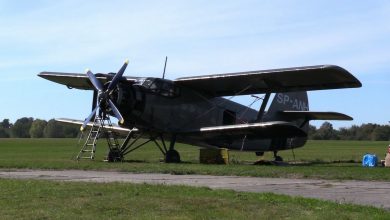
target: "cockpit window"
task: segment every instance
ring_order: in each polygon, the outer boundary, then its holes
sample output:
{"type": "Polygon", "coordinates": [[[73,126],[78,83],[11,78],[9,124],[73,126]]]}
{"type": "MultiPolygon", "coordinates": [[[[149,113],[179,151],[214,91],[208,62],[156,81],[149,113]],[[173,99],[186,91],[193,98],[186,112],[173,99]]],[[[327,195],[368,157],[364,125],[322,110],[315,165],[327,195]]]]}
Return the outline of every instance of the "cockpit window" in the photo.
{"type": "Polygon", "coordinates": [[[180,89],[176,86],[175,86],[173,82],[168,80],[157,78],[147,78],[142,80],[144,81],[136,84],[140,85],[150,92],[158,94],[162,96],[169,97],[175,97],[180,95],[180,89]]]}

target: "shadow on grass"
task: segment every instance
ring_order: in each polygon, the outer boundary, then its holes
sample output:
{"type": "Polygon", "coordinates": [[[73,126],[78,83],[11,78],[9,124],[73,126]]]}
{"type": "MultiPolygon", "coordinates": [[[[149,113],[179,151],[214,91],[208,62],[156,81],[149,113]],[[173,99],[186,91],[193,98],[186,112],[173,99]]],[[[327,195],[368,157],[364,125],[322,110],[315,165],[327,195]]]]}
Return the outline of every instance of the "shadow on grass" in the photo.
{"type": "MultiPolygon", "coordinates": [[[[111,163],[140,163],[153,164],[157,162],[152,161],[142,160],[130,159],[128,160],[124,160],[116,162],[108,162],[111,163]]],[[[176,163],[177,164],[196,164],[196,163],[189,161],[181,161],[180,163],[176,163]]],[[[167,163],[162,160],[158,161],[161,163],[167,163]]],[[[171,164],[175,164],[175,163],[171,163],[171,164]]]]}
{"type": "Polygon", "coordinates": [[[253,165],[257,165],[274,166],[307,166],[326,165],[337,165],[335,164],[346,166],[352,166],[354,167],[361,164],[361,161],[349,160],[345,160],[325,161],[321,160],[305,161],[291,161],[287,162],[271,161],[261,160],[253,163],[253,165]]]}
{"type": "Polygon", "coordinates": [[[125,160],[118,162],[108,162],[111,163],[151,163],[145,160],[136,160],[132,159],[130,160],[125,160]]]}

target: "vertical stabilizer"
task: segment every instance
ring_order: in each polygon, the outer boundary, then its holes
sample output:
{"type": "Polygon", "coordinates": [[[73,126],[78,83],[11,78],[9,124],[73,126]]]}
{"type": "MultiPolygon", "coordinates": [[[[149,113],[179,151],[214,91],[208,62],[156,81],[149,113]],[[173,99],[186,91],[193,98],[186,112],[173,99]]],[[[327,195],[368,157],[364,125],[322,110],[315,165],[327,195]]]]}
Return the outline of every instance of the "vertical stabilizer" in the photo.
{"type": "MultiPolygon", "coordinates": [[[[309,128],[308,123],[304,118],[289,118],[279,112],[286,111],[309,111],[309,106],[307,92],[291,92],[289,93],[277,93],[274,98],[265,116],[265,121],[287,121],[293,123],[307,133],[309,128]]],[[[288,149],[303,146],[306,142],[307,138],[300,138],[276,138],[272,139],[271,148],[269,149],[288,149]]]]}
{"type": "Polygon", "coordinates": [[[309,111],[309,106],[307,92],[291,92],[289,93],[277,93],[274,98],[268,110],[266,117],[266,121],[286,121],[294,123],[299,127],[300,127],[306,131],[308,129],[307,122],[304,126],[302,123],[304,122],[304,118],[300,119],[295,119],[297,118],[292,119],[287,117],[279,113],[282,111],[309,111]]]}
{"type": "Polygon", "coordinates": [[[291,92],[289,93],[279,93],[275,94],[275,96],[269,108],[268,113],[272,114],[273,115],[279,111],[291,110],[292,111],[307,111],[309,110],[309,106],[307,92],[291,92]]]}

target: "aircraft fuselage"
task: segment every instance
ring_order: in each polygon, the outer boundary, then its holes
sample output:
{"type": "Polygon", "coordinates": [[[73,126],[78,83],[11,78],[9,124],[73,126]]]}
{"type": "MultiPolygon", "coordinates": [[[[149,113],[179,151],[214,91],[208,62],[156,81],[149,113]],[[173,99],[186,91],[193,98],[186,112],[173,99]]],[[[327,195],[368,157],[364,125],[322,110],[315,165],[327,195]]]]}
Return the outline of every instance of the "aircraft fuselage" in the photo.
{"type": "MultiPolygon", "coordinates": [[[[123,114],[126,122],[125,126],[130,128],[135,127],[141,130],[147,130],[147,132],[163,134],[166,138],[176,135],[177,141],[180,142],[205,147],[222,147],[236,150],[259,151],[274,151],[300,147],[305,144],[307,138],[282,138],[264,139],[256,137],[248,137],[244,136],[237,138],[231,138],[209,139],[200,135],[185,135],[185,131],[195,131],[205,127],[210,127],[227,125],[244,124],[256,121],[258,111],[248,107],[221,97],[208,97],[207,94],[201,94],[188,88],[182,87],[176,87],[171,81],[151,78],[146,78],[139,82],[137,86],[132,86],[132,90],[127,92],[127,96],[121,97],[122,102],[127,104],[118,103],[120,110],[123,114]],[[159,84],[155,88],[152,84],[159,84]],[[156,83],[155,80],[161,81],[156,83]]],[[[262,121],[276,120],[266,113],[262,121]]],[[[122,85],[122,90],[126,90],[126,85],[122,85]]]]}

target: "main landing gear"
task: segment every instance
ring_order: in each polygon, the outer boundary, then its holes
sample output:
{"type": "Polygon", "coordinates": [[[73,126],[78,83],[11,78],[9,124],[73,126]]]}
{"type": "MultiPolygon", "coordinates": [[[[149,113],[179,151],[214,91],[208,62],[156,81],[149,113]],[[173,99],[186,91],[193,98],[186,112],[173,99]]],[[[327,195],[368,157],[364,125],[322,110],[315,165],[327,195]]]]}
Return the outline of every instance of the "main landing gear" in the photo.
{"type": "MultiPolygon", "coordinates": [[[[283,162],[283,158],[282,157],[277,155],[278,151],[273,151],[274,156],[274,160],[273,161],[269,161],[265,160],[262,158],[254,163],[256,165],[281,165],[284,164],[280,162],[283,162]]],[[[255,152],[256,154],[256,156],[263,156],[264,154],[264,152],[255,152]]]]}
{"type": "Polygon", "coordinates": [[[164,156],[164,162],[169,163],[180,163],[181,161],[179,152],[174,149],[174,146],[176,142],[176,136],[173,134],[170,143],[169,150],[167,147],[164,139],[162,134],[157,135],[155,136],[151,136],[149,139],[142,143],[136,145],[136,142],[144,135],[142,134],[137,135],[137,137],[133,137],[132,132],[130,132],[121,147],[121,155],[123,156],[133,151],[150,142],[154,142],[155,144],[162,153],[164,156]],[[159,138],[161,143],[157,142],[159,138]],[[131,142],[129,141],[133,139],[131,142]]]}
{"type": "Polygon", "coordinates": [[[277,162],[283,162],[283,158],[282,157],[277,155],[278,152],[276,151],[272,152],[274,153],[274,161],[277,162]]]}
{"type": "Polygon", "coordinates": [[[180,158],[180,154],[178,153],[179,152],[173,149],[171,149],[167,151],[165,155],[165,162],[168,163],[179,163],[181,162],[180,158]]]}
{"type": "MultiPolygon", "coordinates": [[[[164,147],[164,151],[159,147],[162,152],[164,155],[164,161],[167,163],[179,163],[181,162],[180,155],[178,151],[174,149],[174,147],[176,140],[176,136],[174,135],[172,136],[170,144],[169,150],[167,150],[164,140],[161,134],[161,141],[164,147]]],[[[156,144],[157,146],[159,145],[157,144],[156,144]]]]}

